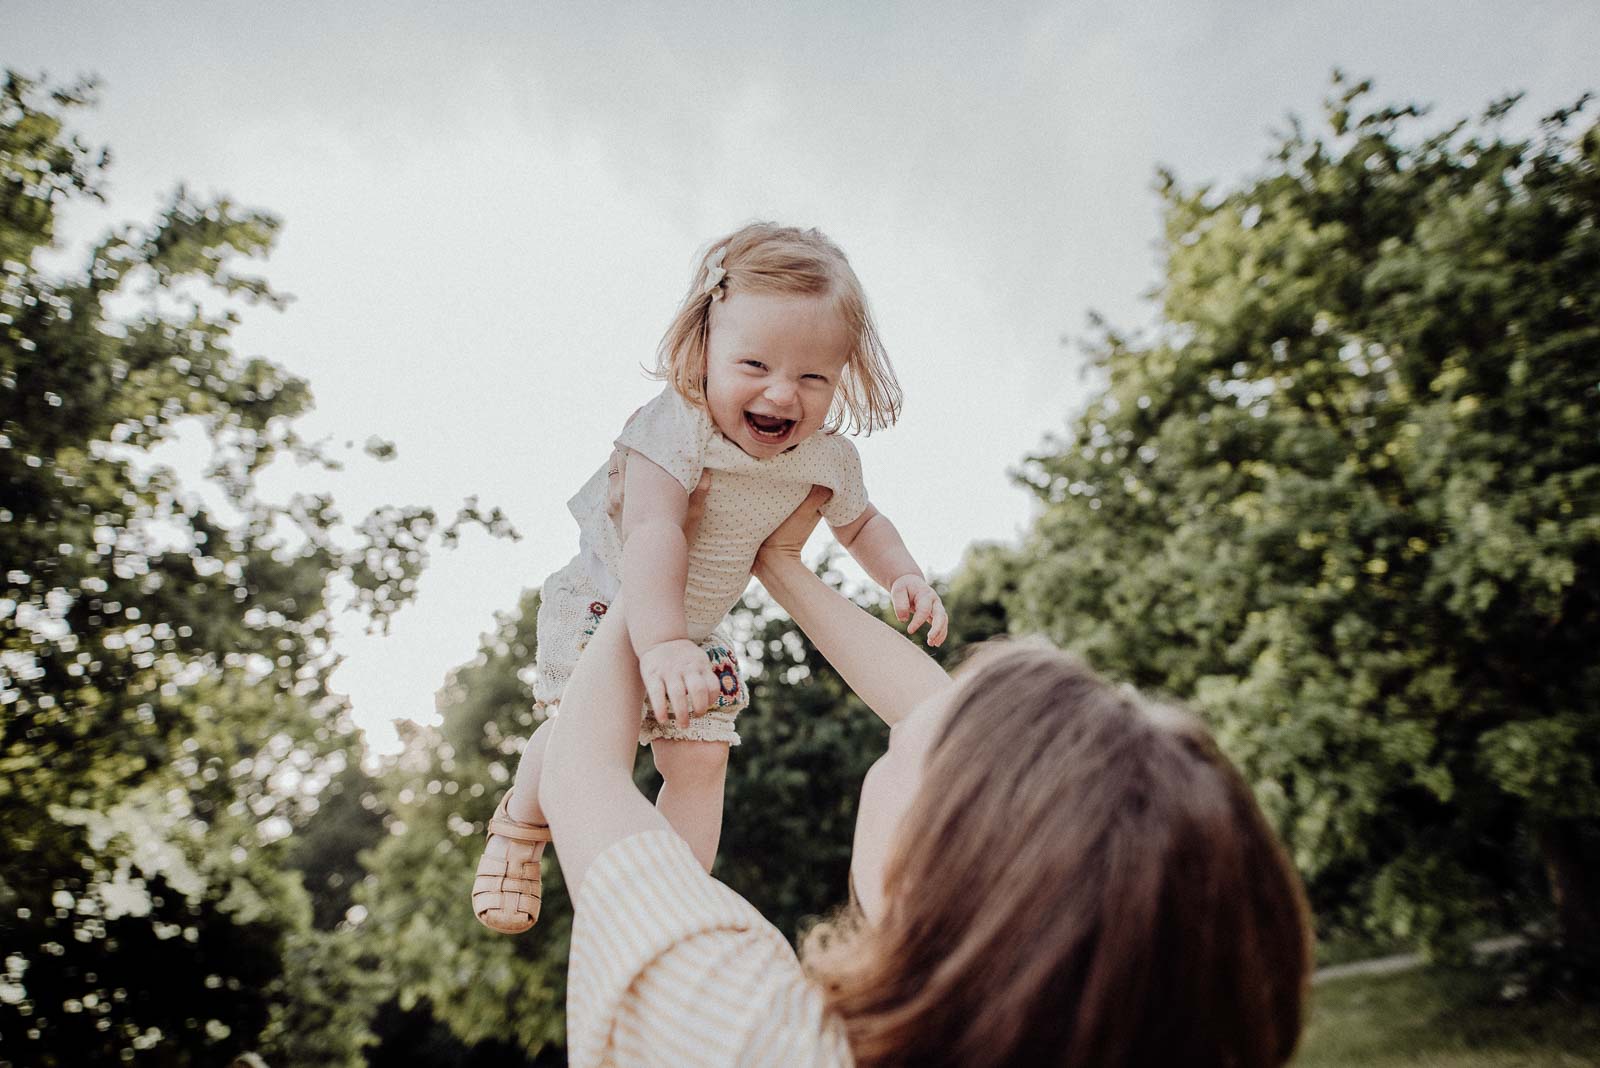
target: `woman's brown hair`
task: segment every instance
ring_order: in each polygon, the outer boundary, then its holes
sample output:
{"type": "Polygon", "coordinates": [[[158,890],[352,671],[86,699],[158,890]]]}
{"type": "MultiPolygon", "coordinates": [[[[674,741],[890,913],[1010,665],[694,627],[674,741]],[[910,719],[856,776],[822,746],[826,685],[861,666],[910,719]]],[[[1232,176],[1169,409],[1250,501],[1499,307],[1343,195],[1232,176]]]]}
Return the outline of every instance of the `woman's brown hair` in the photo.
{"type": "Polygon", "coordinates": [[[740,291],[830,297],[853,341],[824,429],[871,432],[894,424],[902,403],[901,391],[873,321],[862,286],[841,249],[821,232],[757,221],[713,242],[699,257],[688,292],[660,344],[655,376],[670,382],[680,394],[693,403],[703,405],[712,306],[721,295],[740,291]],[[717,286],[712,286],[709,263],[720,249],[723,278],[717,286]]]}
{"type": "Polygon", "coordinates": [[[1300,884],[1244,781],[1193,716],[1104,681],[1078,660],[1046,646],[1020,643],[982,653],[968,669],[927,758],[922,784],[903,821],[885,874],[885,913],[877,923],[837,923],[817,928],[806,941],[805,963],[845,1025],[858,1065],[1061,1066],[1065,1068],[1273,1068],[1287,1063],[1299,1038],[1311,960],[1308,916],[1300,884]]]}

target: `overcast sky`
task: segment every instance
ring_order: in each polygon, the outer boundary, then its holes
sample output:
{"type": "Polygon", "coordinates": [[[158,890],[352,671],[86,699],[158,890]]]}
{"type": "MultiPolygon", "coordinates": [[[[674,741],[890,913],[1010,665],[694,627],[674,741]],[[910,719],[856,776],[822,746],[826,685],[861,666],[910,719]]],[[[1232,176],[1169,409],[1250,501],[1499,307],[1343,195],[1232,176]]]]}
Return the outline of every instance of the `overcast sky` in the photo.
{"type": "Polygon", "coordinates": [[[1379,99],[1431,102],[1440,121],[1476,114],[1496,95],[1526,89],[1523,123],[1600,85],[1600,8],[1591,0],[1503,3],[832,3],[142,3],[0,2],[0,64],[31,74],[100,76],[103,102],[79,126],[115,154],[107,207],[77,212],[66,232],[75,241],[114,221],[150,219],[177,182],[280,214],[286,227],[265,273],[296,300],[284,314],[252,308],[236,336],[241,354],[265,356],[310,379],[318,404],[301,431],[359,443],[372,433],[396,442],[400,459],[381,466],[353,451],[348,474],[332,478],[282,463],[265,482],[273,496],[328,487],[352,519],[381,503],[433,503],[448,513],[468,493],[505,508],[525,538],[514,544],[472,534],[457,551],[440,553],[389,638],[367,638],[351,620],[336,643],[348,659],[336,677],[378,750],[393,748],[392,718],[433,719],[433,695],[450,667],[469,659],[492,619],[576,551],[576,529],[563,504],[604,456],[622,419],[660,387],[641,374],[682,292],[698,247],[756,217],[821,227],[843,246],[863,281],[907,396],[901,423],[860,443],[870,492],[929,571],[948,575],[973,540],[1014,540],[1031,516],[1031,501],[1006,475],[1083,401],[1082,356],[1063,337],[1083,337],[1091,309],[1128,328],[1151,318],[1142,296],[1158,279],[1155,167],[1168,165],[1187,183],[1237,181],[1257,171],[1290,112],[1315,120],[1334,66],[1376,80],[1379,99]]]}

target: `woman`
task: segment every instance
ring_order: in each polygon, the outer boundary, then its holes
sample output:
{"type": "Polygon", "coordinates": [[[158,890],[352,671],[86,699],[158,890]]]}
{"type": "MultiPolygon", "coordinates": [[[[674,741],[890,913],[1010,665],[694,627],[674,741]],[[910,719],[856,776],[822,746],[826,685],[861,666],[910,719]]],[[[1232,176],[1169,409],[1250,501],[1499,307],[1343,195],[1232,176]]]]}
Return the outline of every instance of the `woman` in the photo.
{"type": "Polygon", "coordinates": [[[631,781],[642,693],[619,602],[603,620],[569,683],[539,792],[575,907],[569,987],[568,1047],[572,1065],[625,1064],[1212,1066],[1263,1068],[1288,1062],[1299,1034],[1310,962],[1308,924],[1300,886],[1243,782],[1193,718],[1105,683],[1072,657],[1030,643],[983,649],[955,682],[914,644],[827,587],[799,558],[826,494],[818,490],[764,546],[755,573],[858,695],[891,726],[889,746],[863,783],[850,867],[861,918],[813,933],[803,969],[784,939],[749,903],[709,876],[631,781]]]}

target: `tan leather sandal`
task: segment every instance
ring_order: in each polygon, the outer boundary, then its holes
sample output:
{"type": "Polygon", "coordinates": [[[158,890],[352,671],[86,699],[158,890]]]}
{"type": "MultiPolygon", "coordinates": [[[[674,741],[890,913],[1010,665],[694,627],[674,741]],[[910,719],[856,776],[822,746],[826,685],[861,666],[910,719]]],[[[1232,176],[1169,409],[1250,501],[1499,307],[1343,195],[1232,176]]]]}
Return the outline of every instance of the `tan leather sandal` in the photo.
{"type": "Polygon", "coordinates": [[[511,791],[507,790],[487,824],[487,836],[499,835],[509,841],[504,856],[481,856],[472,889],[473,907],[478,920],[487,927],[500,933],[515,934],[528,930],[537,922],[541,904],[541,882],[540,861],[544,844],[552,840],[548,826],[517,821],[509,815],[508,806],[511,791]]]}

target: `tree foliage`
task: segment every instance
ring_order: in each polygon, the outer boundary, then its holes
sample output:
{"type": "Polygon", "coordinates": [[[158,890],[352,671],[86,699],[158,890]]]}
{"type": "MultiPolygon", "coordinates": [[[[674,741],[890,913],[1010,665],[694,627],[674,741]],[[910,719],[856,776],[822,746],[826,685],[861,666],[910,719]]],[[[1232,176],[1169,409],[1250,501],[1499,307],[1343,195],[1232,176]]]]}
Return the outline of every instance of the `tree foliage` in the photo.
{"type": "Polygon", "coordinates": [[[313,930],[305,889],[284,867],[284,836],[316,806],[316,795],[344,764],[353,736],[345,700],[330,690],[333,590],[342,586],[376,627],[409,601],[435,536],[447,544],[467,522],[509,535],[504,517],[469,504],[448,526],[429,507],[383,508],[348,530],[328,494],[304,493],[278,504],[256,493],[257,474],[282,454],[326,470],[339,464],[293,430],[311,400],[306,382],[267,360],[239,358],[229,343],[243,307],[287,301],[240,263],[268,254],[279,227],[273,216],[177,190],[154,223],[105,234],[75,269],[50,269],[60,217],[75,201],[97,198],[109,158],[66,133],[69,111],[93,102],[91,84],[48,90],[10,73],[0,91],[0,620],[0,956],[0,1047],[15,1064],[216,1064],[262,1044],[301,1064],[356,1064],[363,1031],[351,1021],[362,986],[345,946],[313,930]],[[190,484],[149,453],[192,427],[211,447],[203,484],[190,484]]]}
{"type": "Polygon", "coordinates": [[[469,893],[485,827],[499,796],[515,772],[517,757],[534,726],[531,678],[538,596],[532,591],[485,636],[475,659],[452,672],[437,700],[444,721],[439,728],[403,727],[404,750],[382,778],[390,832],[365,858],[369,876],[355,896],[368,913],[361,932],[375,954],[386,962],[402,1010],[424,1004],[466,1044],[502,1038],[531,1053],[562,1041],[567,937],[571,924],[557,867],[547,859],[544,868],[544,905],[539,925],[521,937],[506,937],[480,926],[471,912],[469,893]]]}
{"type": "Polygon", "coordinates": [[[1412,938],[1437,938],[1474,917],[1526,921],[1527,857],[1542,857],[1571,940],[1595,941],[1600,797],[1600,245],[1600,133],[1579,105],[1548,117],[1531,139],[1505,132],[1515,100],[1497,101],[1480,120],[1425,133],[1421,108],[1372,106],[1368,86],[1337,81],[1324,132],[1295,125],[1258,175],[1233,189],[1189,188],[1163,174],[1166,233],[1160,328],[1145,338],[1104,330],[1092,351],[1106,388],[1020,475],[1044,507],[1022,551],[975,558],[962,582],[996,592],[1016,629],[1039,629],[1127,679],[1192,700],[1209,718],[1283,832],[1327,919],[1412,938]]]}

